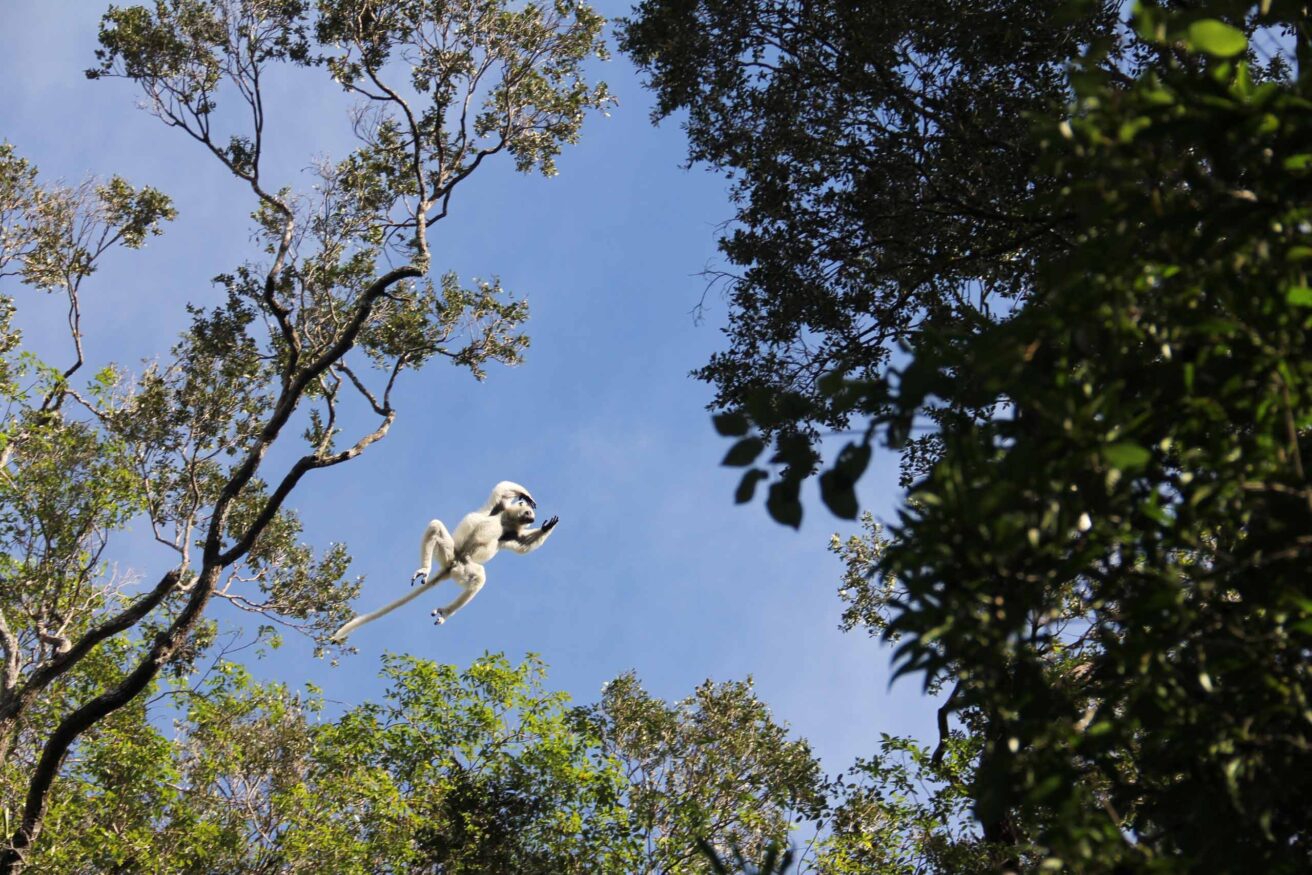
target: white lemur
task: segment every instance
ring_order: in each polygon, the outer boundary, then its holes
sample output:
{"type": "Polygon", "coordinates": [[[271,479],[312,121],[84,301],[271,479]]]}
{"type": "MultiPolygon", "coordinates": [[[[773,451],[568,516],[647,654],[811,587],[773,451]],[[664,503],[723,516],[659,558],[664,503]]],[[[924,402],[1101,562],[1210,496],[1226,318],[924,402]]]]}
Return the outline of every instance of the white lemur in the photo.
{"type": "Polygon", "coordinates": [[[461,586],[462,591],[451,603],[432,612],[438,626],[472,599],[485,583],[486,575],[483,566],[502,546],[519,553],[529,553],[544,544],[559,520],[554,516],[538,529],[527,528],[534,522],[536,503],[524,487],[509,481],[502,481],[496,486],[485,504],[462,519],[453,536],[439,519],[431,521],[424,533],[421,543],[421,566],[412,576],[412,586],[422,578],[427,578],[424,583],[404,596],[373,612],[355,617],[334,633],[331,640],[340,643],[354,630],[395,610],[449,577],[461,586]],[[434,559],[438,565],[437,573],[429,578],[434,559]]]}

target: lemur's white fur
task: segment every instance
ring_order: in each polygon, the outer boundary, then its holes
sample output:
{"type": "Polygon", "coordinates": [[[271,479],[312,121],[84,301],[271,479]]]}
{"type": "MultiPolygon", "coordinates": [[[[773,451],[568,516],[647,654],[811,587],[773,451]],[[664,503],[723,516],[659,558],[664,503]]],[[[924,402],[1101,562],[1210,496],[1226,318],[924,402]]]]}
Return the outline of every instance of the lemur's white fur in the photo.
{"type": "Polygon", "coordinates": [[[559,519],[554,516],[538,529],[528,528],[534,520],[536,503],[524,487],[509,481],[502,481],[496,486],[483,506],[463,517],[453,536],[439,519],[431,521],[424,533],[421,543],[421,565],[412,578],[412,586],[423,577],[424,583],[402,597],[373,612],[355,617],[334,633],[331,640],[340,643],[354,630],[397,609],[448,578],[453,579],[461,588],[461,593],[449,604],[432,612],[439,625],[470,601],[484,585],[486,576],[483,566],[502,546],[522,554],[531,552],[544,544],[559,519]],[[429,577],[435,559],[438,567],[437,573],[429,577]]]}

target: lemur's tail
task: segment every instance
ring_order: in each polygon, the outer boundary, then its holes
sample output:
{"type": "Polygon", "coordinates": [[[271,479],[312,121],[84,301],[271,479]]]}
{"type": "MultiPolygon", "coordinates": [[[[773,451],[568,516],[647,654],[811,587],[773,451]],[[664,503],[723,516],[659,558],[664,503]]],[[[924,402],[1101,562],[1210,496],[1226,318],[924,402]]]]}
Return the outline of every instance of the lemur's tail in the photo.
{"type": "Polygon", "coordinates": [[[440,573],[396,600],[372,612],[356,616],[333,633],[330,640],[338,644],[343,643],[354,630],[387,614],[408,603],[449,577],[451,573],[451,567],[447,567],[440,573]]]}

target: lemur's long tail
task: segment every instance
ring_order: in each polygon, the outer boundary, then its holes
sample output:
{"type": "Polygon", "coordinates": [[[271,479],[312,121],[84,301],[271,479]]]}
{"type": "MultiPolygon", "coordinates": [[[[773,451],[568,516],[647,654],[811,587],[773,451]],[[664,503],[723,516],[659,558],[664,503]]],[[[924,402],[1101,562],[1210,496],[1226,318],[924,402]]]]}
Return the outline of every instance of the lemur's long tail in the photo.
{"type": "Polygon", "coordinates": [[[435,577],[428,580],[420,586],[415,588],[400,598],[372,612],[356,616],[341,627],[331,636],[331,640],[336,643],[343,643],[354,630],[366,624],[382,617],[413,600],[439,583],[450,577],[452,567],[447,567],[435,577]]]}

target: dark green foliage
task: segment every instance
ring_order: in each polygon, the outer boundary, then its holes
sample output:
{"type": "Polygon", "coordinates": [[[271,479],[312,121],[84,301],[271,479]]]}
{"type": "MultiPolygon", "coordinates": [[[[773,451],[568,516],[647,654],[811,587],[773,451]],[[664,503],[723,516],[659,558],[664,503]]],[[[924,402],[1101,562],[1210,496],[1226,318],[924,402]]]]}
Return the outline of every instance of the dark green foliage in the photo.
{"type": "MultiPolygon", "coordinates": [[[[869,256],[898,298],[893,335],[860,335],[877,367],[860,371],[820,344],[813,410],[792,423],[859,420],[868,425],[821,477],[829,507],[846,517],[852,455],[879,433],[924,475],[884,541],[842,548],[859,579],[845,578],[846,624],[864,624],[897,640],[897,670],[955,690],[947,703],[978,743],[979,758],[962,773],[993,867],[1110,872],[1304,872],[1312,868],[1312,489],[1304,451],[1312,427],[1312,33],[1306,6],[1232,1],[1145,6],[1119,40],[1042,36],[1044,24],[1082,20],[1026,7],[1033,24],[1013,21],[1015,59],[1045,59],[1055,72],[1069,59],[1072,108],[1057,111],[1064,75],[1027,119],[1008,118],[1017,165],[976,142],[977,153],[990,156],[986,183],[1025,180],[1017,206],[1038,237],[990,237],[983,232],[1012,226],[988,221],[946,248],[953,217],[935,198],[970,188],[906,189],[922,249],[917,259],[882,243],[845,253],[869,256]],[[1003,322],[978,307],[935,308],[949,290],[967,289],[1025,300],[1003,322]],[[882,340],[906,340],[906,365],[886,374],[882,340]]],[[[793,297],[831,305],[847,320],[880,312],[795,271],[767,297],[767,268],[787,259],[790,268],[827,252],[834,279],[850,276],[847,262],[810,240],[804,209],[831,177],[834,204],[846,198],[877,211],[891,202],[877,190],[861,200],[837,165],[816,162],[819,186],[795,167],[763,196],[768,135],[805,116],[787,100],[817,67],[799,63],[801,41],[766,42],[763,32],[798,37],[814,6],[645,5],[629,46],[651,69],[666,110],[704,99],[692,112],[693,154],[741,173],[744,228],[727,248],[749,267],[733,289],[735,347],[706,374],[742,392],[718,400],[743,408],[784,467],[772,485],[768,509],[784,523],[801,513],[792,504],[801,454],[769,405],[744,380],[772,386],[777,399],[797,398],[798,384],[778,378],[800,309],[775,319],[793,297]],[[785,252],[783,232],[807,244],[772,261],[769,251],[733,248],[766,238],[761,211],[780,203],[776,252],[785,252]],[[717,22],[730,39],[697,36],[665,14],[677,6],[717,22]]],[[[945,4],[916,5],[928,15],[911,32],[942,48],[955,23],[945,4]]],[[[925,182],[969,139],[931,125],[925,182]]],[[[834,208],[833,241],[861,243],[834,208]]],[[[870,129],[887,133],[886,117],[868,109],[859,117],[870,129]]],[[[837,87],[816,105],[844,99],[852,80],[830,80],[837,87]]],[[[989,71],[959,59],[981,84],[989,71]]],[[[826,33],[817,54],[843,38],[826,33]]]]}
{"type": "MultiPolygon", "coordinates": [[[[1074,182],[1060,199],[1078,212],[1082,231],[1071,253],[1046,265],[1035,301],[1008,323],[967,341],[939,335],[916,350],[916,392],[904,387],[897,404],[911,413],[930,395],[952,401],[963,395],[956,374],[969,372],[974,392],[1001,405],[993,418],[944,431],[945,454],[902,515],[882,565],[906,591],[889,629],[904,636],[898,668],[934,676],[955,665],[963,681],[963,704],[996,715],[977,781],[978,811],[985,821],[1008,807],[1049,814],[1041,837],[1056,857],[1082,870],[1305,871],[1312,862],[1312,822],[1305,801],[1312,782],[1312,683],[1306,657],[1312,645],[1312,493],[1302,461],[1312,414],[1312,316],[1300,298],[1312,225],[1312,183],[1300,164],[1312,139],[1308,77],[1254,84],[1246,63],[1228,61],[1243,34],[1201,14],[1170,16],[1149,8],[1137,26],[1164,55],[1159,70],[1122,89],[1087,63],[1076,80],[1081,101],[1074,119],[1048,130],[1048,166],[1074,182]]],[[[1267,24],[1307,23],[1294,5],[1275,4],[1267,24]]]]}
{"type": "Polygon", "coordinates": [[[750,410],[754,397],[792,398],[774,424],[753,413],[758,425],[783,432],[845,426],[854,411],[824,387],[832,372],[866,380],[886,372],[894,346],[928,324],[978,324],[1007,311],[1033,286],[1036,258],[1068,247],[1072,216],[1066,206],[1043,199],[1058,183],[1031,170],[1039,149],[1030,134],[1030,114],[1053,111],[1068,97],[1065,63],[1078,46],[1115,35],[1117,2],[1087,3],[1077,15],[1062,4],[990,0],[887,0],[878,3],[784,0],[643,0],[621,30],[621,45],[646,73],[657,98],[656,118],[685,111],[690,159],[724,171],[733,180],[738,219],[719,243],[730,265],[721,276],[729,306],[728,348],[695,373],[716,387],[715,407],[750,410]]]}

